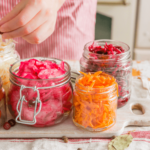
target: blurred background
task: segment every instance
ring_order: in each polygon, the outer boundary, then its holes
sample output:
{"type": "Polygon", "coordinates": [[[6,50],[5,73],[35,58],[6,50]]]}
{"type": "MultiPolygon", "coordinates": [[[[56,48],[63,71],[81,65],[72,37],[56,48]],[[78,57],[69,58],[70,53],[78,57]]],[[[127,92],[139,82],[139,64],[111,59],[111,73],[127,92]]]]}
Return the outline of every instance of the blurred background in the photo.
{"type": "Polygon", "coordinates": [[[135,60],[150,60],[150,8],[150,0],[98,0],[97,11],[96,20],[95,39],[109,39],[121,41],[126,43],[130,46],[132,53],[132,58],[135,60]]]}

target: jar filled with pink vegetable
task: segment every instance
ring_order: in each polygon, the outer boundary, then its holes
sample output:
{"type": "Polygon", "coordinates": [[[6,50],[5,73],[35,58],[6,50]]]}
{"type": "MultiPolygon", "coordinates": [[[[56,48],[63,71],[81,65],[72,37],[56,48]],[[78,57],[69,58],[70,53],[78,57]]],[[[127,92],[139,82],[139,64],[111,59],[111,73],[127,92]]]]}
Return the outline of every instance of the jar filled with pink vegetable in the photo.
{"type": "Polygon", "coordinates": [[[128,45],[122,42],[110,40],[98,40],[96,41],[87,43],[84,48],[84,51],[82,57],[80,61],[80,70],[83,72],[93,72],[102,71],[111,75],[115,77],[118,84],[118,90],[119,94],[118,101],[118,108],[123,106],[127,103],[130,98],[131,92],[131,85],[132,69],[132,65],[131,54],[130,49],[128,45]]]}
{"type": "Polygon", "coordinates": [[[72,86],[70,81],[71,75],[70,67],[67,63],[57,59],[50,58],[46,58],[36,57],[38,58],[25,59],[17,62],[12,65],[10,69],[10,78],[11,84],[9,93],[9,97],[8,106],[11,113],[16,119],[16,122],[27,125],[30,125],[36,127],[40,127],[51,126],[59,123],[65,120],[69,115],[71,111],[72,107],[72,86]]]}

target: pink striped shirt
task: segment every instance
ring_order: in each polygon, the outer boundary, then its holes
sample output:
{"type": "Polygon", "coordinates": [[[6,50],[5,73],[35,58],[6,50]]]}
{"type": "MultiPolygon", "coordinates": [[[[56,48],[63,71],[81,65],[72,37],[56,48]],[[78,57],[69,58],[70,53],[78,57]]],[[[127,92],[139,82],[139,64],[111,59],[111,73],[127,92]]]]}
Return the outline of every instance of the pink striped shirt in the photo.
{"type": "MultiPolygon", "coordinates": [[[[59,11],[58,10],[57,20],[54,33],[46,40],[40,44],[36,45],[30,44],[28,43],[24,40],[20,38],[15,39],[17,42],[16,49],[22,58],[26,58],[38,56],[47,57],[53,57],[62,59],[73,60],[79,60],[81,57],[85,43],[94,40],[95,18],[96,10],[96,6],[97,0],[66,0],[66,1],[59,11]]],[[[0,0],[0,19],[6,15],[6,14],[12,10],[12,8],[21,0],[0,0]]]]}

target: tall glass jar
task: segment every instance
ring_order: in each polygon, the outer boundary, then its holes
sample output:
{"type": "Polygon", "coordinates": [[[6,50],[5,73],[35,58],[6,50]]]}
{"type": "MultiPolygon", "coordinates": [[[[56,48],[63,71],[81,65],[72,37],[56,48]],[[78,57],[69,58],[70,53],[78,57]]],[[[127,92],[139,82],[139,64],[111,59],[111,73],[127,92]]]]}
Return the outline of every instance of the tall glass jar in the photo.
{"type": "Polygon", "coordinates": [[[2,81],[0,77],[0,126],[3,126],[4,122],[5,124],[6,118],[6,103],[5,94],[4,90],[2,86],[2,84],[3,86],[2,81]]]}
{"type": "MultiPolygon", "coordinates": [[[[74,93],[73,104],[73,121],[76,126],[79,127],[83,128],[89,131],[103,131],[108,129],[113,126],[116,122],[116,118],[117,102],[118,98],[117,93],[118,93],[117,86],[116,82],[110,86],[107,87],[93,88],[89,90],[89,87],[84,86],[80,84],[79,85],[79,81],[82,76],[81,74],[76,80],[74,93]]],[[[113,77],[106,74],[103,74],[103,76],[108,76],[111,78],[113,77]]]]}
{"type": "Polygon", "coordinates": [[[124,53],[112,55],[105,54],[99,54],[93,53],[89,51],[89,45],[90,47],[93,43],[93,42],[90,42],[85,45],[83,54],[81,59],[80,60],[80,70],[83,72],[95,72],[100,71],[100,70],[109,74],[115,77],[117,81],[118,85],[119,93],[118,104],[118,108],[122,107],[123,106],[127,103],[130,98],[131,92],[131,87],[132,69],[132,65],[131,54],[130,49],[128,45],[122,42],[110,40],[96,40],[98,41],[94,41],[94,44],[94,45],[103,46],[106,44],[104,43],[111,44],[114,46],[118,46],[122,47],[125,51],[124,53]]]}
{"type": "Polygon", "coordinates": [[[9,76],[9,69],[12,64],[17,61],[20,60],[20,56],[19,55],[15,49],[15,42],[14,44],[13,40],[7,40],[4,42],[0,37],[0,76],[3,82],[3,87],[5,90],[6,96],[7,96],[9,89],[10,85],[9,76]]]}
{"type": "MultiPolygon", "coordinates": [[[[13,73],[17,73],[19,66],[22,61],[26,61],[30,59],[24,59],[22,60],[17,62],[12,65],[10,69],[10,78],[11,84],[9,94],[9,99],[8,106],[11,113],[15,118],[16,116],[16,122],[27,125],[30,125],[36,127],[40,127],[51,126],[59,123],[66,119],[69,115],[71,111],[72,107],[72,88],[70,80],[71,76],[70,67],[65,61],[64,66],[66,73],[62,75],[58,76],[54,78],[44,79],[28,79],[20,77],[13,73]]],[[[43,58],[40,57],[36,58],[31,58],[43,61],[51,61],[57,63],[55,64],[60,64],[61,60],[50,58],[43,58]]]]}

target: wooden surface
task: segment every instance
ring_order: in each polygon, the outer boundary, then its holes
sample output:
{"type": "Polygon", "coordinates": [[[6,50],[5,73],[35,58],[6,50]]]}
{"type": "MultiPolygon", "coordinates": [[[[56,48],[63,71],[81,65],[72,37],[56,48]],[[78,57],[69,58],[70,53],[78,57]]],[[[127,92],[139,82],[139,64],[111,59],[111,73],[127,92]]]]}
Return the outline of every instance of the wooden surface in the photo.
{"type": "Polygon", "coordinates": [[[145,101],[141,100],[137,101],[132,99],[123,107],[117,110],[117,121],[115,125],[113,127],[108,130],[101,132],[90,132],[79,128],[74,125],[72,121],[71,116],[67,120],[62,123],[61,124],[50,127],[40,128],[36,128],[18,124],[10,129],[11,130],[4,130],[2,126],[0,129],[0,138],[42,138],[46,137],[51,138],[61,138],[62,136],[66,136],[70,138],[95,138],[99,137],[104,138],[108,137],[117,136],[123,133],[124,128],[129,125],[142,126],[146,126],[150,125],[150,108],[149,110],[150,103],[149,101],[145,101]],[[132,112],[132,108],[137,108],[142,110],[144,114],[142,115],[137,115],[132,112]],[[138,105],[134,106],[132,106],[136,104],[138,105]],[[142,107],[142,108],[139,107],[143,106],[142,107]]]}

